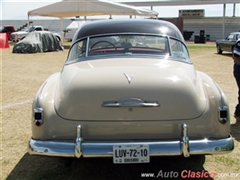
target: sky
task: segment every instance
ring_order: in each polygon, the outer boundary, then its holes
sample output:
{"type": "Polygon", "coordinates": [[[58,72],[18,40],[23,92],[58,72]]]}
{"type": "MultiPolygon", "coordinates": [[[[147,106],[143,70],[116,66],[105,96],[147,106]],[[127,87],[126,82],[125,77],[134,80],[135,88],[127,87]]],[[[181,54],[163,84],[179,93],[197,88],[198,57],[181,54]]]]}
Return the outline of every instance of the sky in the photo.
{"type": "MultiPolygon", "coordinates": [[[[0,20],[27,20],[27,12],[44,6],[58,2],[63,0],[0,0],[0,20]]],[[[179,10],[198,9],[204,9],[205,11],[205,16],[208,17],[219,17],[223,16],[223,5],[201,5],[196,6],[175,6],[167,7],[169,6],[159,7],[156,6],[152,8],[159,13],[159,17],[178,17],[178,14],[179,10]]],[[[227,4],[226,7],[226,16],[230,16],[230,18],[233,14],[233,4],[227,4]]],[[[236,5],[236,10],[235,15],[239,17],[240,17],[240,3],[236,5]]],[[[30,17],[33,19],[43,19],[46,17],[30,17]]],[[[144,7],[142,8],[150,9],[150,7],[144,7]]],[[[113,18],[115,17],[114,15],[113,18]]]]}

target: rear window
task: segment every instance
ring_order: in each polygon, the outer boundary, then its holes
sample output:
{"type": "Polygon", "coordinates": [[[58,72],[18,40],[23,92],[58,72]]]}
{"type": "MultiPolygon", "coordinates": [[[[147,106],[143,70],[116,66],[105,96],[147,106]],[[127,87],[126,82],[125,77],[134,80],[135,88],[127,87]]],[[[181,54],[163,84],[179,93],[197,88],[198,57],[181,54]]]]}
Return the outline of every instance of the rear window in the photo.
{"type": "Polygon", "coordinates": [[[91,37],[80,40],[72,45],[69,54],[68,61],[74,61],[83,59],[87,57],[95,57],[93,58],[109,55],[123,55],[127,54],[136,55],[154,55],[173,56],[183,61],[189,61],[188,52],[185,46],[180,40],[172,39],[166,36],[147,35],[125,34],[127,35],[122,34],[120,35],[113,35],[105,36],[91,37]]]}
{"type": "Polygon", "coordinates": [[[169,53],[168,43],[167,42],[167,38],[165,37],[143,36],[133,35],[123,35],[119,36],[115,36],[101,37],[90,38],[89,43],[88,55],[91,56],[99,55],[109,53],[124,54],[128,53],[129,54],[139,53],[144,54],[165,54],[169,53]]]}

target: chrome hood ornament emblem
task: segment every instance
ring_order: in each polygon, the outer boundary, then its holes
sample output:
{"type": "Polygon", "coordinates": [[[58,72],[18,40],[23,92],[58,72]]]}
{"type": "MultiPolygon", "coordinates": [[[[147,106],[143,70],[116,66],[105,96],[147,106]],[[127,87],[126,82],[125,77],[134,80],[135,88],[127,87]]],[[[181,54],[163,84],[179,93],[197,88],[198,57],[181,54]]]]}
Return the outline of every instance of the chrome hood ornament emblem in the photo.
{"type": "Polygon", "coordinates": [[[123,73],[127,79],[129,84],[131,83],[135,75],[134,73],[131,77],[129,76],[125,73],[123,73]]]}

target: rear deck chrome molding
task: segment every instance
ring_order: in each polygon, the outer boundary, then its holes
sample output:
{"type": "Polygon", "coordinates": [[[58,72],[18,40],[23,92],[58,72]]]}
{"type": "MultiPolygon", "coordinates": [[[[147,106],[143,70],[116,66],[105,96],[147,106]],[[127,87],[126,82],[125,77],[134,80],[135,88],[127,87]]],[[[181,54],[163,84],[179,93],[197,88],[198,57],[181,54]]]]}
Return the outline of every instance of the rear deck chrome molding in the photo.
{"type": "Polygon", "coordinates": [[[97,141],[84,141],[81,135],[81,128],[80,124],[77,128],[77,135],[76,142],[72,141],[64,141],[66,142],[58,141],[45,141],[30,139],[28,146],[28,150],[29,154],[34,155],[38,155],[68,157],[75,157],[80,158],[81,156],[86,157],[109,157],[113,156],[113,146],[118,145],[140,145],[145,144],[149,145],[150,156],[177,156],[183,155],[184,157],[188,157],[191,155],[208,155],[225,154],[231,152],[234,148],[234,140],[230,134],[228,138],[209,140],[211,139],[195,140],[189,140],[187,132],[187,125],[183,123],[183,136],[181,140],[169,141],[130,141],[126,142],[118,141],[114,142],[104,141],[101,142],[97,141]]]}
{"type": "Polygon", "coordinates": [[[146,101],[136,98],[127,98],[125,99],[121,99],[117,101],[118,100],[110,101],[104,101],[101,106],[104,107],[157,107],[161,105],[157,102],[159,101],[146,101]]]}

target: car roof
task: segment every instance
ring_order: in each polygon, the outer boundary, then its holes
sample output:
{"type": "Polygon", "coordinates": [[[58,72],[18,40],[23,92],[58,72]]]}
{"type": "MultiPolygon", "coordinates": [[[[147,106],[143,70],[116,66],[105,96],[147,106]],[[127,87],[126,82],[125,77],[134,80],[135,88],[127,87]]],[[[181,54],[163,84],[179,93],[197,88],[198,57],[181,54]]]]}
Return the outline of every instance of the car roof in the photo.
{"type": "Polygon", "coordinates": [[[74,41],[81,38],[95,35],[117,33],[135,33],[154,34],[165,35],[174,37],[181,40],[181,41],[185,42],[181,33],[177,27],[173,24],[169,22],[163,20],[149,19],[135,19],[119,20],[115,20],[112,19],[108,20],[99,20],[87,23],[78,29],[74,36],[73,41],[74,41]]]}

